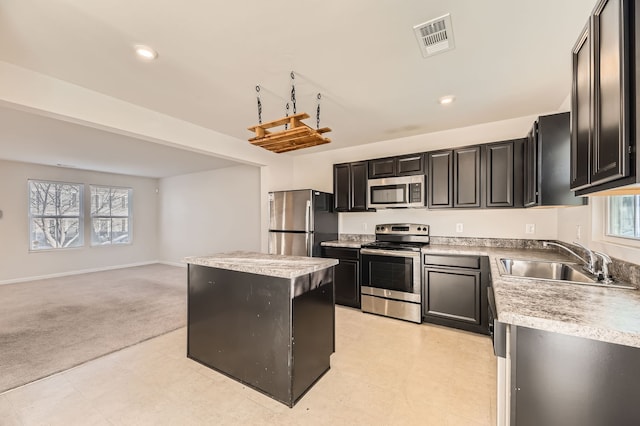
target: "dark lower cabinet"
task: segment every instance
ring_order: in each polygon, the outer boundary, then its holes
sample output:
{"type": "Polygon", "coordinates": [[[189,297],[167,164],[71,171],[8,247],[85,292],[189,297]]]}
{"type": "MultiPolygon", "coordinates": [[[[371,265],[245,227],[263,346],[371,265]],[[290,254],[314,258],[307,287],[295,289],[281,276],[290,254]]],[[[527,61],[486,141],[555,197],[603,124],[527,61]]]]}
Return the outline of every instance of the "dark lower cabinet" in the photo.
{"type": "Polygon", "coordinates": [[[487,289],[489,281],[489,265],[487,257],[454,255],[425,254],[423,261],[424,265],[423,286],[423,317],[426,322],[452,327],[488,335],[487,302],[487,289]]]}
{"type": "Polygon", "coordinates": [[[360,295],[361,291],[360,272],[360,254],[359,249],[354,248],[332,247],[322,247],[322,257],[338,259],[340,263],[334,267],[335,273],[334,279],[335,291],[335,303],[356,308],[361,308],[360,295]]]}
{"type": "Polygon", "coordinates": [[[511,424],[518,426],[538,426],[542,425],[581,426],[640,425],[640,405],[637,400],[640,393],[640,348],[631,347],[522,327],[511,326],[511,424]]]}

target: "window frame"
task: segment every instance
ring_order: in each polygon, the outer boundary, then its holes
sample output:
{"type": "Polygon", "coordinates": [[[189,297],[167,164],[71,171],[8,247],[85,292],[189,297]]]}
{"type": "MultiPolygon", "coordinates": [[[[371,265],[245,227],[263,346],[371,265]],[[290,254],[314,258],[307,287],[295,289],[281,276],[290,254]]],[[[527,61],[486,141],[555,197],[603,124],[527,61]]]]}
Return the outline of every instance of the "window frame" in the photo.
{"type": "Polygon", "coordinates": [[[607,239],[611,239],[614,241],[626,241],[637,244],[640,244],[640,195],[629,194],[621,196],[630,196],[634,197],[634,206],[635,208],[633,222],[634,220],[634,236],[629,236],[614,234],[611,230],[612,226],[611,222],[612,218],[611,213],[611,202],[613,197],[621,197],[619,196],[607,196],[605,202],[605,216],[604,237],[607,239]]]}
{"type": "Polygon", "coordinates": [[[38,253],[63,250],[72,250],[81,248],[85,246],[84,235],[84,228],[85,224],[84,217],[84,194],[85,188],[83,183],[50,180],[44,179],[27,179],[28,227],[29,252],[34,253],[38,253]],[[38,214],[34,215],[32,211],[32,184],[39,183],[58,185],[65,185],[78,187],[78,199],[75,203],[78,207],[78,215],[54,215],[38,214]],[[34,219],[52,219],[56,220],[65,219],[78,219],[78,244],[72,246],[60,247],[43,246],[43,247],[34,248],[33,240],[34,226],[34,219]]]}
{"type": "Polygon", "coordinates": [[[89,184],[89,196],[90,200],[89,205],[89,213],[90,221],[89,225],[90,239],[90,243],[91,247],[107,247],[131,245],[133,242],[133,188],[120,186],[95,184],[89,184]],[[110,205],[109,209],[111,213],[112,211],[113,196],[111,191],[115,190],[125,190],[128,192],[127,197],[127,205],[128,215],[93,215],[93,206],[94,188],[108,189],[110,193],[109,198],[110,205]],[[112,225],[110,232],[110,241],[107,243],[98,243],[94,242],[94,226],[94,219],[108,219],[112,221],[115,219],[127,219],[128,234],[129,238],[126,242],[113,242],[113,236],[112,225]]]}

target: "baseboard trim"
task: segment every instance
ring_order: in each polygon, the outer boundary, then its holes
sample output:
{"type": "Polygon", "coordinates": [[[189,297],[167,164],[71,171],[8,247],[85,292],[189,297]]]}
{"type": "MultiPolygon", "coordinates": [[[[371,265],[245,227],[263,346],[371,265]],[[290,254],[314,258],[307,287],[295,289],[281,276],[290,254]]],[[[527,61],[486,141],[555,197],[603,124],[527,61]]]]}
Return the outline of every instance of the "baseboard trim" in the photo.
{"type": "Polygon", "coordinates": [[[170,266],[174,266],[178,267],[187,268],[188,265],[185,263],[180,262],[162,261],[158,261],[158,263],[170,266]]]}
{"type": "MultiPolygon", "coordinates": [[[[20,283],[23,282],[54,278],[76,275],[88,273],[105,271],[139,266],[143,266],[152,264],[161,263],[170,264],[156,260],[152,260],[154,261],[139,262],[128,264],[111,266],[79,270],[36,276],[5,280],[0,281],[0,285],[20,283]]],[[[173,265],[177,267],[182,265],[173,265]]]]}

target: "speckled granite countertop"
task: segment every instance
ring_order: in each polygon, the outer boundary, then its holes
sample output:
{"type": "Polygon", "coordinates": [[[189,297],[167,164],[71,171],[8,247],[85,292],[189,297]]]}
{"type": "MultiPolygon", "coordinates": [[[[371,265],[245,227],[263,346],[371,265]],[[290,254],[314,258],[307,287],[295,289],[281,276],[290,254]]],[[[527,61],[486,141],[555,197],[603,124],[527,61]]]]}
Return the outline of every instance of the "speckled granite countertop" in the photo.
{"type": "Polygon", "coordinates": [[[493,287],[499,321],[518,326],[522,326],[640,348],[640,290],[630,290],[565,283],[556,283],[533,279],[502,277],[499,272],[497,262],[502,257],[536,260],[555,260],[574,261],[561,254],[547,250],[437,245],[431,245],[423,248],[423,253],[482,255],[489,257],[493,287]]]}
{"type": "Polygon", "coordinates": [[[334,240],[336,241],[326,241],[321,243],[321,246],[333,247],[352,248],[357,248],[355,249],[361,248],[362,244],[366,243],[361,241],[338,240],[334,240]]]}
{"type": "Polygon", "coordinates": [[[200,256],[188,257],[183,260],[186,263],[236,271],[290,279],[325,269],[338,264],[338,260],[325,258],[275,255],[254,252],[236,251],[227,253],[220,253],[208,256],[200,256]]]}

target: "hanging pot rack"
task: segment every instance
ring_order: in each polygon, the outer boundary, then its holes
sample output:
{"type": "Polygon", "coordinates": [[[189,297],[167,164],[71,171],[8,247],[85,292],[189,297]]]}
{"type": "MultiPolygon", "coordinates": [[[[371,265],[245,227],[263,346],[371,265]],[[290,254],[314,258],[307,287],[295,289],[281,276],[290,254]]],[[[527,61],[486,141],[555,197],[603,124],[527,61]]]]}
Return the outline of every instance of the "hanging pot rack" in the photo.
{"type": "Polygon", "coordinates": [[[317,94],[316,123],[315,129],[300,121],[310,117],[306,112],[296,113],[296,105],[295,86],[294,82],[295,76],[291,71],[291,102],[293,105],[293,115],[289,115],[289,103],[286,104],[286,117],[265,123],[262,123],[262,103],[260,97],[260,85],[256,86],[258,114],[259,124],[247,128],[255,133],[255,137],[248,139],[250,143],[276,153],[282,153],[329,143],[332,141],[322,136],[322,134],[332,131],[327,127],[320,128],[320,107],[321,93],[317,94]],[[284,130],[270,130],[284,125],[284,130]]]}

